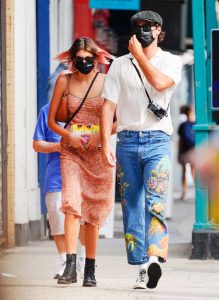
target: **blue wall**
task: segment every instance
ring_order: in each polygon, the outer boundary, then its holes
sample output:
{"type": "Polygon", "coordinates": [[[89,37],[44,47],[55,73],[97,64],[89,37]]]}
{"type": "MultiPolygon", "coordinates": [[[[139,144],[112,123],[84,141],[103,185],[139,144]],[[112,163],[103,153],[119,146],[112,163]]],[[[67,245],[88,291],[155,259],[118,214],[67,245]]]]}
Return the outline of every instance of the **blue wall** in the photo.
{"type": "MultiPolygon", "coordinates": [[[[42,106],[47,103],[47,82],[50,72],[50,55],[49,32],[49,0],[36,0],[36,19],[37,25],[36,23],[37,31],[37,107],[38,113],[42,106]]],[[[44,214],[47,212],[45,202],[45,197],[43,193],[43,187],[45,175],[46,162],[46,158],[45,154],[38,153],[38,177],[41,193],[41,213],[44,214]]]]}

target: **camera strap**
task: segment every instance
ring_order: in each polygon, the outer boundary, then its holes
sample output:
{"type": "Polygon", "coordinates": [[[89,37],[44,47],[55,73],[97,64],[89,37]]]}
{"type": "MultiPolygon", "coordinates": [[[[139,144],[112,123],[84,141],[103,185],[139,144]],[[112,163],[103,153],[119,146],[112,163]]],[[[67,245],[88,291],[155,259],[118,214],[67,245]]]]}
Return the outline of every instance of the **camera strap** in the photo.
{"type": "MultiPolygon", "coordinates": [[[[133,65],[141,81],[144,88],[146,94],[148,98],[150,105],[152,102],[152,101],[145,86],[141,75],[140,72],[137,67],[133,62],[133,58],[130,58],[131,62],[133,65]]],[[[167,112],[169,108],[169,103],[168,106],[166,110],[167,112]]]]}

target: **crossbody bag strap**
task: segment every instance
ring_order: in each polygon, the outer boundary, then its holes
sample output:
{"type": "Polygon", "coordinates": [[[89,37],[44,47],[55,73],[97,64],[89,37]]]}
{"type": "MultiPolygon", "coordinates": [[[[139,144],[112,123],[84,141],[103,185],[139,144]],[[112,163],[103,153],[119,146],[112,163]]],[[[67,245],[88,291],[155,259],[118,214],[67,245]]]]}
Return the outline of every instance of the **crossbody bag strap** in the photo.
{"type": "MultiPolygon", "coordinates": [[[[131,62],[133,65],[141,81],[144,88],[144,89],[149,101],[149,103],[152,103],[152,101],[149,95],[145,86],[142,78],[140,72],[137,67],[133,62],[133,58],[130,58],[131,62]]],[[[169,102],[166,110],[167,112],[169,108],[169,102]]]]}
{"type": "Polygon", "coordinates": [[[99,73],[100,72],[97,72],[94,77],[84,97],[80,105],[76,111],[74,113],[68,120],[64,127],[65,129],[67,126],[77,114],[81,109],[91,89],[99,73]]]}

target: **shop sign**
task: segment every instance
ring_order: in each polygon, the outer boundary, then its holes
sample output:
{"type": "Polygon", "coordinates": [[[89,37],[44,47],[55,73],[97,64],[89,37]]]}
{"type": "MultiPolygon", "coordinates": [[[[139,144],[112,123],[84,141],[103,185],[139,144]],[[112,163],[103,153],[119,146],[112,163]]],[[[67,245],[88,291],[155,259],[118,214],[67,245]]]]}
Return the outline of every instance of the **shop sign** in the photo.
{"type": "Polygon", "coordinates": [[[89,6],[90,8],[101,9],[110,9],[127,10],[139,10],[140,8],[140,0],[90,0],[89,2],[89,6]]]}

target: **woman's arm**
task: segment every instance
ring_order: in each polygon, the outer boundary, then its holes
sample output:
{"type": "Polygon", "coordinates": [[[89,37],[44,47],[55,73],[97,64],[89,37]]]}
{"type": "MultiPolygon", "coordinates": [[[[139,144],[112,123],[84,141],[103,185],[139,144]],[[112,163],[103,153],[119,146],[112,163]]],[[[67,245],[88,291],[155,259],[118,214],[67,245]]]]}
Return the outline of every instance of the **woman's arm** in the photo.
{"type": "Polygon", "coordinates": [[[69,144],[75,148],[80,148],[80,149],[85,151],[84,147],[84,143],[86,143],[86,141],[82,138],[84,137],[74,137],[71,133],[71,132],[63,128],[57,123],[56,119],[56,115],[64,93],[66,88],[67,82],[67,80],[66,75],[60,75],[57,80],[56,83],[53,95],[51,102],[50,107],[48,118],[48,127],[66,140],[67,140],[69,144]]]}
{"type": "Polygon", "coordinates": [[[60,146],[60,142],[54,143],[56,142],[51,142],[40,140],[33,140],[33,148],[35,152],[47,153],[56,152],[60,152],[61,148],[60,146]]]}
{"type": "Polygon", "coordinates": [[[114,121],[113,123],[111,135],[115,134],[117,129],[117,121],[114,121]]]}
{"type": "Polygon", "coordinates": [[[57,80],[56,82],[54,91],[50,106],[50,108],[48,118],[48,126],[51,130],[55,132],[59,135],[68,140],[69,138],[70,133],[59,125],[56,120],[56,114],[58,110],[60,104],[62,100],[63,95],[65,91],[67,83],[67,80],[66,75],[60,75],[57,80]]]}
{"type": "Polygon", "coordinates": [[[108,166],[113,167],[115,166],[115,162],[116,160],[114,151],[111,149],[110,144],[110,138],[111,134],[113,134],[116,129],[116,122],[113,122],[114,117],[116,108],[116,104],[106,99],[105,100],[102,108],[101,121],[101,136],[102,154],[104,163],[108,166]]]}

